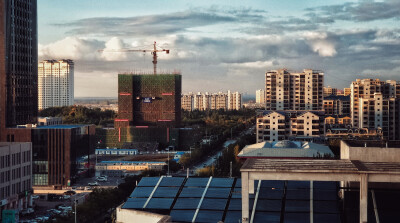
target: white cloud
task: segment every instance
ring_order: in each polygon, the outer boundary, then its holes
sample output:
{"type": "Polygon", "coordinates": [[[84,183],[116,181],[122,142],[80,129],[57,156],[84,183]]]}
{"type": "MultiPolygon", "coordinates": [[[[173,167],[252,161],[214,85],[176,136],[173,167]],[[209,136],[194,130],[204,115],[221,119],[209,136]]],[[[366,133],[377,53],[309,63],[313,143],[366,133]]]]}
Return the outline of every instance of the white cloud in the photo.
{"type": "MultiPolygon", "coordinates": [[[[125,48],[125,45],[123,41],[117,37],[112,37],[110,40],[105,43],[105,47],[103,52],[101,52],[101,56],[104,60],[109,61],[123,61],[127,59],[127,52],[121,52],[121,49],[125,48]]],[[[137,43],[132,43],[135,44],[137,43]]]]}
{"type": "Polygon", "coordinates": [[[307,32],[303,35],[305,38],[307,43],[313,51],[319,54],[319,56],[324,57],[331,57],[336,56],[337,52],[335,48],[335,44],[332,39],[331,41],[329,38],[327,33],[323,32],[307,32]]]}
{"type": "Polygon", "coordinates": [[[75,37],[67,37],[63,39],[46,45],[39,44],[38,49],[39,60],[48,59],[61,59],[61,58],[77,60],[96,60],[99,56],[97,50],[101,48],[104,43],[100,41],[96,40],[92,40],[75,37]]]}

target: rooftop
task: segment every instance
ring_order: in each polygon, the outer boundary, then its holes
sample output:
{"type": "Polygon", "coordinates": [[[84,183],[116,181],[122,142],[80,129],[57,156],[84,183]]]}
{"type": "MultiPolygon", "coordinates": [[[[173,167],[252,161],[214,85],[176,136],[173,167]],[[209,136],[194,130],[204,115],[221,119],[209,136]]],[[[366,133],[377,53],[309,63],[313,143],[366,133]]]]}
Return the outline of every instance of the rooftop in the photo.
{"type": "Polygon", "coordinates": [[[238,155],[238,157],[245,158],[256,158],[254,157],[263,158],[311,158],[320,156],[329,155],[333,157],[334,155],[328,146],[310,142],[298,141],[294,141],[285,140],[281,141],[267,141],[246,146],[238,155]]]}
{"type": "Polygon", "coordinates": [[[81,124],[69,125],[63,124],[61,125],[56,125],[42,126],[38,126],[35,128],[40,129],[69,129],[82,127],[91,125],[89,124],[81,124]]]}
{"type": "Polygon", "coordinates": [[[374,147],[387,148],[385,147],[392,148],[400,148],[400,141],[386,141],[368,140],[343,140],[346,144],[352,147],[365,147],[365,145],[368,147],[374,147]]]}

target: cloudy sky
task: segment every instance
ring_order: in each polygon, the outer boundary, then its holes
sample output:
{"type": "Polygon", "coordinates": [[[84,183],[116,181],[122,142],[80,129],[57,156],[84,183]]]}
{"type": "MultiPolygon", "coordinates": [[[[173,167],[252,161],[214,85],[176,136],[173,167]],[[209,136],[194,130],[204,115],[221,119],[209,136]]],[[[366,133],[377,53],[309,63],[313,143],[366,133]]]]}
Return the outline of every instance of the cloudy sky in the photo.
{"type": "Polygon", "coordinates": [[[39,60],[68,58],[75,60],[75,97],[117,97],[117,76],[118,72],[141,71],[152,71],[152,57],[150,53],[114,53],[98,52],[99,49],[151,49],[151,45],[155,40],[161,48],[170,49],[170,54],[159,53],[158,69],[165,71],[180,70],[183,76],[183,92],[209,91],[214,92],[232,90],[254,95],[256,90],[264,87],[264,75],[267,70],[285,68],[294,71],[310,68],[325,71],[325,85],[341,88],[349,86],[351,81],[357,78],[375,78],[400,80],[400,0],[383,0],[379,1],[365,0],[356,1],[322,0],[299,1],[295,0],[240,0],[218,1],[154,0],[150,1],[136,0],[38,0],[39,60]]]}

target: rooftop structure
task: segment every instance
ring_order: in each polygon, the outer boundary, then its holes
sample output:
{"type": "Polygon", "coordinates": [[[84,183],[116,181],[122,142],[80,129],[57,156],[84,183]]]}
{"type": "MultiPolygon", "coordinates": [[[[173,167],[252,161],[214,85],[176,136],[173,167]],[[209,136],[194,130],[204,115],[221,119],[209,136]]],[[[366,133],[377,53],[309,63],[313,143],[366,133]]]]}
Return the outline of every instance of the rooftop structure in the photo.
{"type": "Polygon", "coordinates": [[[330,156],[333,157],[334,155],[328,146],[323,145],[309,142],[283,140],[281,141],[267,141],[255,144],[245,146],[243,150],[237,156],[243,159],[250,158],[271,158],[310,159],[318,157],[330,156]]]}

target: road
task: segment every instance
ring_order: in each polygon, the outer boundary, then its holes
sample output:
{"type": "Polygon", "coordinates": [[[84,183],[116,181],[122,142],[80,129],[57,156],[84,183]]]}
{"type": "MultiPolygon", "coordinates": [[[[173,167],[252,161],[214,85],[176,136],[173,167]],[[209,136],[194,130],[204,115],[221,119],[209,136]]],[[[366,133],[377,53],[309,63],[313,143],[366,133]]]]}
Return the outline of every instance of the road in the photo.
{"type": "MultiPolygon", "coordinates": [[[[211,166],[214,162],[216,162],[221,155],[222,155],[222,151],[226,149],[229,145],[236,143],[239,138],[244,136],[245,135],[250,134],[255,131],[256,126],[253,126],[240,133],[238,137],[234,139],[232,139],[225,141],[223,145],[223,149],[219,151],[214,155],[210,156],[205,160],[199,164],[198,164],[190,169],[190,171],[189,175],[191,176],[195,174],[197,170],[198,170],[207,166],[211,166]]],[[[187,175],[187,170],[183,170],[179,171],[172,175],[185,176],[187,175]]]]}

